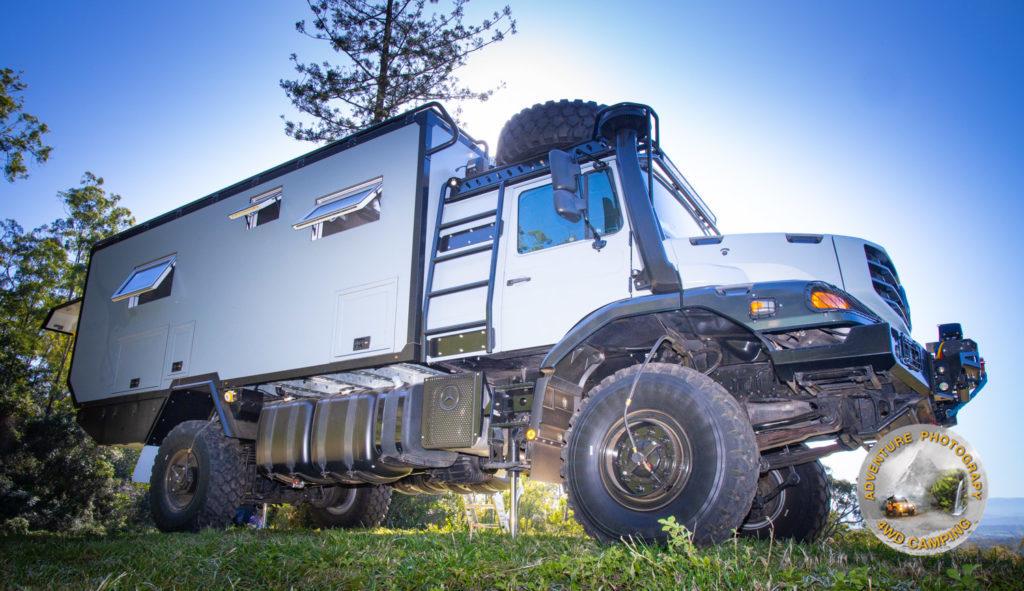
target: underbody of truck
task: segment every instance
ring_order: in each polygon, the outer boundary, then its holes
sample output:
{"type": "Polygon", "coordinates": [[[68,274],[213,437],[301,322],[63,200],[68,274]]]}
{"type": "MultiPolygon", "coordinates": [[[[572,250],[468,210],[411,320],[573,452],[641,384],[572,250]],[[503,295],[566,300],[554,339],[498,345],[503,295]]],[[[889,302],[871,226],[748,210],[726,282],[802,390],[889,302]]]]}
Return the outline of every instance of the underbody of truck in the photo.
{"type": "MultiPolygon", "coordinates": [[[[300,369],[268,376],[225,377],[217,372],[182,376],[150,398],[125,396],[80,405],[79,421],[99,442],[159,446],[152,472],[154,518],[165,531],[223,524],[239,504],[310,502],[323,525],[353,526],[379,524],[392,491],[408,494],[491,493],[515,487],[520,474],[564,486],[577,519],[592,536],[609,541],[631,536],[657,541],[665,538],[658,520],[671,515],[692,530],[698,542],[720,541],[737,529],[745,535],[813,539],[828,513],[828,491],[819,461],[824,455],[868,444],[892,429],[912,424],[955,424],[957,412],[986,382],[984,363],[957,324],[941,324],[937,342],[921,345],[910,337],[910,308],[892,261],[881,247],[855,238],[809,234],[720,235],[713,215],[660,148],[657,116],[646,105],[622,104],[590,111],[583,137],[532,139],[492,165],[484,153],[443,184],[434,216],[432,245],[413,266],[423,277],[416,301],[423,323],[404,348],[321,370],[300,369]],[[517,227],[503,211],[514,194],[524,209],[530,194],[522,186],[544,188],[549,210],[579,230],[564,241],[610,259],[620,247],[625,272],[604,296],[568,277],[522,317],[557,318],[527,328],[540,341],[500,341],[496,297],[510,310],[519,284],[538,286],[541,275],[517,276],[508,262],[498,273],[500,241],[517,227]],[[447,298],[479,290],[485,318],[448,316],[444,324],[430,323],[447,298]],[[438,287],[443,269],[480,254],[482,275],[438,287]],[[594,200],[607,181],[611,200],[594,200]],[[622,210],[608,207],[618,196],[622,210]]],[[[547,265],[524,258],[534,252],[555,252],[552,233],[525,232],[520,211],[518,253],[531,271],[547,265]]],[[[566,106],[566,101],[521,112],[519,123],[566,106]]],[[[439,107],[431,106],[456,138],[464,137],[439,107]]]]}

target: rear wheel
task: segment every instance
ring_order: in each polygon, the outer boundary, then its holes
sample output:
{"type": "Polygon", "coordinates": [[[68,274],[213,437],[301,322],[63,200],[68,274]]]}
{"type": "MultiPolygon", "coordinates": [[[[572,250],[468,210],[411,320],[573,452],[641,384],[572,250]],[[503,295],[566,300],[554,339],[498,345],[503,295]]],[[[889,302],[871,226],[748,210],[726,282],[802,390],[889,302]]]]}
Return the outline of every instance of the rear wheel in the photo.
{"type": "Polygon", "coordinates": [[[638,366],[623,369],[602,381],[590,394],[571,421],[562,455],[562,476],[568,491],[568,501],[578,520],[590,535],[606,542],[631,537],[661,543],[668,538],[658,520],[672,516],[690,530],[696,543],[724,541],[742,522],[752,500],[757,477],[757,455],[753,431],[740,404],[712,379],[688,368],[653,362],[642,373],[626,414],[626,401],[638,371],[638,366]]]}
{"type": "Polygon", "coordinates": [[[231,524],[239,506],[244,481],[245,467],[241,446],[237,440],[226,437],[219,423],[204,421],[186,421],[172,429],[160,446],[151,474],[151,510],[154,521],[161,531],[196,531],[206,528],[222,528],[231,524]]]}
{"type": "Polygon", "coordinates": [[[337,486],[329,488],[322,502],[310,506],[310,517],[317,526],[323,528],[349,528],[378,526],[383,520],[390,504],[392,490],[389,486],[370,485],[357,487],[337,486]]]}
{"type": "Polygon", "coordinates": [[[811,542],[818,538],[826,525],[830,507],[830,494],[827,479],[820,460],[796,466],[791,473],[788,467],[770,471],[761,476],[753,505],[738,533],[743,537],[790,539],[799,542],[811,542]],[[799,480],[790,486],[784,486],[794,472],[799,480]]]}

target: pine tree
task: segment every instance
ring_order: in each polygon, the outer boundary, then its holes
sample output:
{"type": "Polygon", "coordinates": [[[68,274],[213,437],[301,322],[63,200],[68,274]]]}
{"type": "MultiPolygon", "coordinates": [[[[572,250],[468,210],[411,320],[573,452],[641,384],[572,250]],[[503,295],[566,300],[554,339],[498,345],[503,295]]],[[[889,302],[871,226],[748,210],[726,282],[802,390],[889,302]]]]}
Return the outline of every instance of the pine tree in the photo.
{"type": "Polygon", "coordinates": [[[515,32],[515,24],[508,5],[477,25],[463,25],[464,8],[469,0],[454,0],[450,11],[425,15],[426,0],[389,0],[374,2],[363,0],[307,0],[313,15],[310,29],[304,20],[295,24],[299,33],[325,42],[345,59],[342,65],[301,63],[294,53],[291,57],[300,76],[299,80],[282,80],[280,84],[297,109],[318,119],[312,127],[286,120],[286,134],[299,139],[313,141],[330,141],[387,119],[410,107],[430,101],[486,100],[494,90],[476,91],[460,85],[454,72],[465,64],[467,57],[515,32]]]}
{"type": "Polygon", "coordinates": [[[3,174],[10,183],[17,178],[24,178],[28,176],[25,160],[26,155],[32,157],[39,163],[45,162],[48,158],[52,148],[43,144],[42,135],[49,132],[47,125],[40,122],[38,118],[23,111],[24,99],[19,95],[28,86],[20,80],[20,74],[9,68],[2,68],[0,72],[0,149],[4,153],[5,161],[3,174]]]}

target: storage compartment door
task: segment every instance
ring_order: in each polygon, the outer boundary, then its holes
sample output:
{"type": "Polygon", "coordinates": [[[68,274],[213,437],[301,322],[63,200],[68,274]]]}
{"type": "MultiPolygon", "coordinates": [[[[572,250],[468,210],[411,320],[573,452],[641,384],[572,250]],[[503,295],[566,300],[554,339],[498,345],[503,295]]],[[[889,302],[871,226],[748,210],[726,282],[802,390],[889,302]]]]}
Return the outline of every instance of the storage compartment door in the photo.
{"type": "Polygon", "coordinates": [[[392,279],[385,282],[360,287],[340,292],[337,297],[337,305],[333,352],[334,357],[358,355],[373,352],[393,350],[394,344],[397,279],[392,279]]]}
{"type": "Polygon", "coordinates": [[[113,389],[114,393],[130,392],[160,387],[167,342],[168,327],[164,327],[121,338],[119,342],[116,377],[113,389]]]}

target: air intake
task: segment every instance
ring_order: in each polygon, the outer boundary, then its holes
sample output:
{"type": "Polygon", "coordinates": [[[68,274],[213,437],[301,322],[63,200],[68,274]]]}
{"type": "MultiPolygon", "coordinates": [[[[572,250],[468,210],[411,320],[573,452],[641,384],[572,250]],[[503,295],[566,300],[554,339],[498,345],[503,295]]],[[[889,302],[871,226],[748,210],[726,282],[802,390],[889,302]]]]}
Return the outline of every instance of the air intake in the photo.
{"type": "Polygon", "coordinates": [[[895,267],[884,250],[865,244],[865,253],[874,290],[878,293],[906,324],[907,328],[911,328],[910,310],[904,289],[900,283],[895,267]]]}

